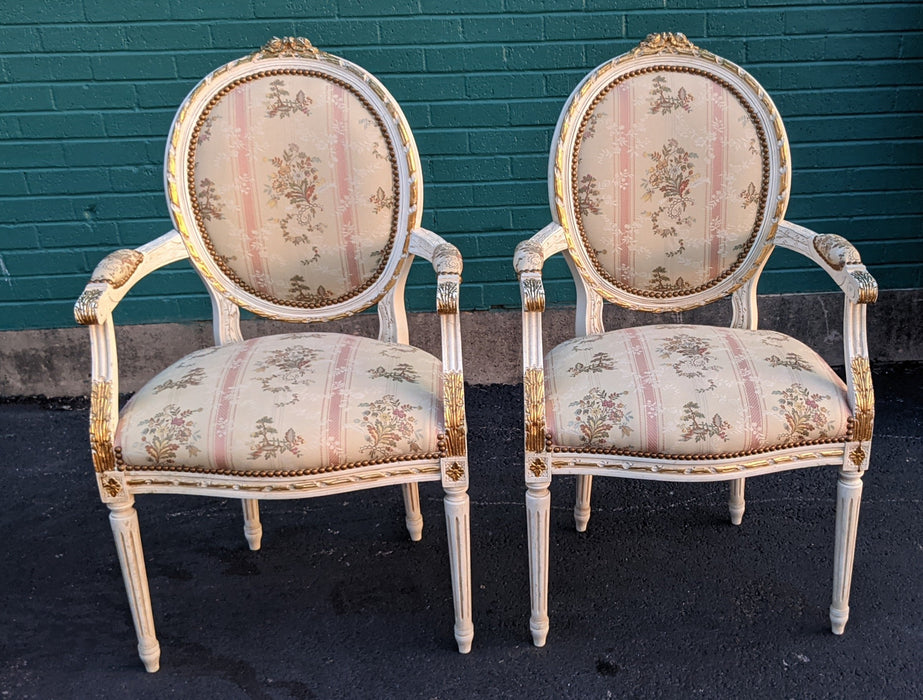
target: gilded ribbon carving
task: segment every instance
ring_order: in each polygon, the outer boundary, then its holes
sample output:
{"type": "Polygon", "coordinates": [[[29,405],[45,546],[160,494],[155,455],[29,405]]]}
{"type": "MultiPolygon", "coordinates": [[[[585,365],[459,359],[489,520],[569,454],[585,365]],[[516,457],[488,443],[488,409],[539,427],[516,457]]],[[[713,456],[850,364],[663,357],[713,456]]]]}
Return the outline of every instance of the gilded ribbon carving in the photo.
{"type": "Polygon", "coordinates": [[[113,438],[109,426],[109,418],[112,406],[112,383],[108,381],[97,380],[92,383],[91,392],[90,421],[90,434],[91,452],[95,470],[98,474],[115,469],[115,458],[113,444],[113,438]]]}
{"type": "Polygon", "coordinates": [[[678,33],[665,32],[649,34],[645,40],[641,42],[638,48],[633,52],[635,56],[639,56],[662,53],[678,53],[697,54],[701,52],[696,46],[692,44],[684,34],[678,33]]]}
{"type": "Polygon", "coordinates": [[[103,292],[103,288],[92,288],[90,289],[85,289],[75,304],[74,311],[75,318],[77,323],[83,325],[92,325],[98,323],[97,310],[99,300],[103,292]]]}
{"type": "Polygon", "coordinates": [[[859,442],[871,439],[874,416],[874,396],[869,362],[866,357],[855,357],[851,364],[855,397],[856,402],[852,436],[852,441],[859,442]]]}
{"type": "Polygon", "coordinates": [[[530,368],[524,372],[525,434],[526,451],[543,452],[545,448],[544,391],[544,374],[542,369],[530,368]]]}
{"type": "Polygon", "coordinates": [[[524,310],[530,312],[543,312],[545,308],[545,296],[542,281],[537,278],[531,277],[520,280],[523,297],[524,310]]]}
{"type": "Polygon", "coordinates": [[[318,57],[320,52],[308,39],[301,37],[284,37],[282,38],[274,37],[262,47],[259,52],[263,58],[292,57],[318,57]]]}
{"type": "Polygon", "coordinates": [[[143,254],[136,250],[122,249],[109,254],[97,265],[90,280],[91,283],[107,283],[117,290],[126,283],[144,260],[143,254]]]}
{"type": "Polygon", "coordinates": [[[843,269],[846,264],[855,264],[862,263],[859,254],[855,247],[847,239],[835,234],[823,234],[814,237],[813,242],[816,253],[832,268],[838,271],[843,269]]]}
{"type": "Polygon", "coordinates": [[[461,372],[447,372],[444,378],[445,444],[445,455],[450,456],[466,456],[466,435],[464,397],[463,377],[461,372]]]}
{"type": "Polygon", "coordinates": [[[458,312],[459,296],[459,285],[453,281],[444,281],[437,284],[436,306],[438,314],[454,314],[458,312]]]}

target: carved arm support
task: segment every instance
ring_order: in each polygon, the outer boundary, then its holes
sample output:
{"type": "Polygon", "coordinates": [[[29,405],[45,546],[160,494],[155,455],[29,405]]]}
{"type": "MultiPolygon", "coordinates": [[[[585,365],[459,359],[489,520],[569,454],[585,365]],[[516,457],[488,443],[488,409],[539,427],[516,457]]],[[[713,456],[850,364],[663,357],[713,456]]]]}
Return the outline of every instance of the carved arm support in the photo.
{"type": "Polygon", "coordinates": [[[464,388],[459,309],[459,289],[463,265],[462,256],[456,247],[429,230],[418,228],[411,232],[410,253],[421,256],[431,262],[437,275],[436,306],[441,328],[445,431],[442,442],[443,460],[443,484],[448,487],[467,485],[467,429],[464,399],[464,388]]]}
{"type": "Polygon", "coordinates": [[[853,412],[852,447],[843,466],[845,470],[861,471],[868,467],[869,449],[864,443],[871,440],[874,417],[874,400],[867,342],[866,307],[877,300],[878,292],[877,283],[862,263],[858,251],[843,237],[833,234],[819,234],[804,227],[784,221],[780,224],[776,237],[776,244],[797,252],[813,260],[825,270],[845,294],[843,329],[844,349],[849,404],[853,412]]]}
{"type": "Polygon", "coordinates": [[[519,279],[523,312],[523,370],[525,426],[525,443],[527,470],[526,477],[529,481],[550,479],[546,463],[541,457],[546,447],[546,422],[544,384],[542,329],[542,313],[545,308],[545,295],[541,275],[544,263],[552,254],[565,250],[567,246],[563,230],[559,224],[552,223],[526,241],[519,244],[514,254],[514,268],[519,279]]]}
{"type": "Polygon", "coordinates": [[[113,439],[118,419],[118,363],[112,311],[132,287],[147,274],[165,265],[187,257],[186,249],[179,234],[172,231],[134,250],[119,250],[107,256],[95,269],[88,284],[76,302],[74,311],[77,322],[90,328],[92,372],[90,419],[90,438],[93,461],[103,499],[112,500],[122,492],[121,482],[111,472],[115,467],[113,439]]]}

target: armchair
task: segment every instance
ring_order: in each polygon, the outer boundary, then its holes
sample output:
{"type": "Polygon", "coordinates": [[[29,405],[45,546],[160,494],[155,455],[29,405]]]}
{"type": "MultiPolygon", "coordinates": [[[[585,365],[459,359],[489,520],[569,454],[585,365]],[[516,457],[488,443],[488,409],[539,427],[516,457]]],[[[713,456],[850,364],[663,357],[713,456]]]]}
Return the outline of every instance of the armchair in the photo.
{"type": "Polygon", "coordinates": [[[168,139],[164,182],[175,229],[139,249],[115,251],[101,262],[75,306],[76,321],[90,327],[92,356],[90,443],[100,497],[107,506],[138,639],[138,651],[148,671],[157,671],[160,659],[134,501],[137,494],[178,493],[241,499],[245,534],[251,550],[261,546],[259,500],[314,497],[382,486],[401,485],[410,538],[419,541],[423,525],[417,484],[438,480],[444,489],[457,646],[465,654],[472,644],[466,432],[458,305],[462,259],[457,249],[420,225],[423,191],[418,153],[408,123],[396,102],[376,78],[351,62],[316,49],[304,38],[273,39],[259,51],[214,70],[193,89],[177,112],[168,139]],[[112,311],[136,282],[160,266],[189,257],[213,301],[215,346],[191,353],[156,375],[119,412],[117,358],[112,311]],[[403,296],[410,264],[416,254],[432,262],[437,273],[436,304],[442,331],[442,360],[410,345],[403,296]],[[381,328],[377,339],[326,332],[298,332],[243,340],[239,323],[240,306],[264,317],[296,323],[320,322],[357,313],[376,303],[381,328]]]}
{"type": "Polygon", "coordinates": [[[839,236],[814,232],[784,220],[792,168],[785,131],[775,106],[754,78],[737,66],[691,44],[683,34],[655,34],[634,49],[597,67],[576,87],[563,108],[553,139],[548,170],[553,223],[517,247],[514,259],[522,294],[525,427],[525,472],[531,587],[531,629],[534,645],[543,646],[549,629],[548,600],[550,487],[553,476],[576,475],[575,529],[587,529],[593,476],[670,481],[729,481],[731,522],[742,523],[745,479],[784,470],[827,465],[838,465],[833,594],[830,616],[833,632],[841,635],[846,625],[862,476],[869,465],[874,407],[866,337],[866,306],[877,299],[877,287],[853,246],[839,236]],[[814,350],[785,334],[757,329],[757,280],[775,244],[797,251],[822,267],[844,293],[845,384],[814,350]],[[575,337],[543,354],[541,320],[545,301],[541,270],[546,258],[562,251],[577,288],[575,337]],[[601,318],[604,300],[646,313],[674,312],[704,305],[731,295],[733,314],[730,328],[689,325],[654,325],[605,331],[601,318]]]}

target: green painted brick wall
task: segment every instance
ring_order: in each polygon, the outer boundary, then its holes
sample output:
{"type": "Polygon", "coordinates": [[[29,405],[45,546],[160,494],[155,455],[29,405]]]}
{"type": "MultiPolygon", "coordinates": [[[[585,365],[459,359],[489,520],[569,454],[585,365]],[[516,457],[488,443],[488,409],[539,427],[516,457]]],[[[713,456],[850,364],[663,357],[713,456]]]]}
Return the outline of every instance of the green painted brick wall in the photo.
{"type": "MultiPolygon", "coordinates": [[[[789,218],[822,231],[839,232],[854,241],[883,288],[923,287],[923,7],[917,2],[742,0],[316,0],[301,3],[288,0],[32,0],[0,1],[0,330],[73,325],[71,307],[97,261],[112,249],[144,243],[170,228],[162,190],[162,161],[166,135],[176,107],[199,78],[222,63],[250,52],[274,35],[303,35],[320,47],[355,61],[381,78],[406,110],[424,161],[426,224],[458,245],[467,260],[461,303],[467,309],[519,306],[510,262],[513,247],[549,221],[545,180],[549,142],[562,103],[578,80],[595,65],[630,48],[651,31],[683,31],[696,43],[747,67],[773,96],[786,122],[795,168],[789,218]]],[[[181,263],[151,275],[119,308],[120,323],[206,319],[211,311],[200,281],[181,263]]],[[[829,280],[796,257],[777,250],[761,283],[760,292],[831,290],[829,280]]],[[[409,289],[410,309],[432,308],[432,275],[418,264],[409,289]]],[[[549,296],[559,304],[573,301],[573,290],[563,265],[554,261],[546,268],[549,296]]]]}

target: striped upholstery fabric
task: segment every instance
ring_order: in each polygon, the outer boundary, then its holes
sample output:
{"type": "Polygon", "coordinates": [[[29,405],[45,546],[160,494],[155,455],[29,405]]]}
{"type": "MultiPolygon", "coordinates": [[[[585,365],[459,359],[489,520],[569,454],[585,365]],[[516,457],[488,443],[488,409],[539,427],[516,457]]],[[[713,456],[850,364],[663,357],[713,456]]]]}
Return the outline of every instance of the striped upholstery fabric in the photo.
{"type": "Polygon", "coordinates": [[[814,351],[798,341],[781,333],[683,325],[657,325],[626,329],[570,340],[554,348],[545,358],[548,429],[556,446],[666,455],[715,455],[757,451],[765,448],[846,439],[850,415],[844,383],[814,351]]]}
{"type": "Polygon", "coordinates": [[[125,465],[155,469],[177,469],[247,473],[266,471],[307,472],[324,467],[371,461],[390,461],[402,456],[437,454],[437,435],[443,431],[441,362],[418,348],[334,333],[297,333],[264,337],[191,353],[156,376],[133,397],[121,413],[115,444],[125,465]]]}

